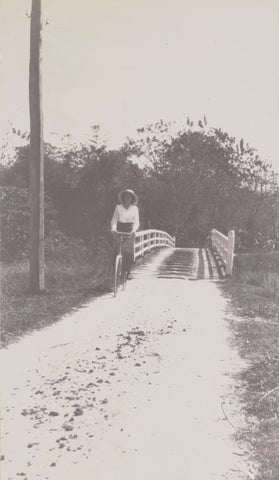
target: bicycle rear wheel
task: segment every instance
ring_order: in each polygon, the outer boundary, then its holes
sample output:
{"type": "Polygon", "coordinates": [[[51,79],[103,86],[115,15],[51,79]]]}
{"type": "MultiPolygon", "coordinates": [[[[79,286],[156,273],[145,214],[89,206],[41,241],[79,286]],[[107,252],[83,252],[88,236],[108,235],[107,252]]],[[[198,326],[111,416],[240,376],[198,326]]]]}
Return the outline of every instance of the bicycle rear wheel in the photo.
{"type": "Polygon", "coordinates": [[[121,282],[122,268],[122,256],[117,254],[115,262],[114,281],[114,296],[116,296],[121,282]]]}

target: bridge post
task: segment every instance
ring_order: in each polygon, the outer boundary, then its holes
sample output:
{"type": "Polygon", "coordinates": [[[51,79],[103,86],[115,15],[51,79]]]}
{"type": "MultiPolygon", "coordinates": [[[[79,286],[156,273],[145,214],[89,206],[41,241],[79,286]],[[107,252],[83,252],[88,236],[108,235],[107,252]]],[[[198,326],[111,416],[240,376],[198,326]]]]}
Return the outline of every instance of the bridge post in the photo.
{"type": "Polygon", "coordinates": [[[228,246],[227,253],[226,272],[226,276],[231,276],[232,274],[233,266],[234,254],[235,238],[235,234],[234,230],[230,230],[228,233],[228,246]]]}
{"type": "Polygon", "coordinates": [[[151,234],[149,231],[147,235],[148,241],[147,246],[150,247],[151,242],[150,238],[151,240],[151,234]]]}

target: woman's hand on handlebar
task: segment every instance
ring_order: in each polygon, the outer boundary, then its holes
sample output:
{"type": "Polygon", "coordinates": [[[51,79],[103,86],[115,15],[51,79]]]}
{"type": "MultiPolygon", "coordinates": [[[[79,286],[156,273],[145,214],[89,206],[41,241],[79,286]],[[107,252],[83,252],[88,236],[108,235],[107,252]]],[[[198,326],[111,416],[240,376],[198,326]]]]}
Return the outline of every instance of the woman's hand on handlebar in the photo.
{"type": "Polygon", "coordinates": [[[113,235],[122,235],[128,237],[134,237],[135,235],[135,233],[133,232],[120,232],[116,230],[113,230],[111,231],[113,235]]]}

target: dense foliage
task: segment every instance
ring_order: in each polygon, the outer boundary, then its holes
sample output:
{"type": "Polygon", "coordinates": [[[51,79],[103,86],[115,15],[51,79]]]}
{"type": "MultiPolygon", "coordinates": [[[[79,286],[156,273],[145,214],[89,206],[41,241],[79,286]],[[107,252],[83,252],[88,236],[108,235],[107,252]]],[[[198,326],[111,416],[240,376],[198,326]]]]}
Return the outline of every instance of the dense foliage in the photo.
{"type": "MultiPolygon", "coordinates": [[[[259,158],[256,151],[242,141],[237,145],[236,140],[220,130],[208,128],[205,119],[195,128],[190,120],[183,131],[173,133],[172,125],[161,122],[139,129],[137,138],[131,139],[119,150],[109,150],[95,139],[85,144],[75,144],[60,148],[45,144],[46,230],[47,244],[53,246],[69,242],[69,238],[80,240],[94,253],[102,244],[108,246],[110,241],[109,224],[119,190],[132,187],[140,196],[141,229],[149,227],[163,229],[176,236],[178,246],[202,245],[211,228],[216,228],[225,233],[233,227],[237,233],[237,245],[239,250],[250,250],[256,247],[278,248],[279,210],[278,180],[271,167],[259,158]]],[[[29,209],[28,188],[29,184],[28,163],[28,146],[17,147],[15,162],[1,166],[1,181],[2,259],[7,261],[24,256],[28,252],[29,209]]]]}

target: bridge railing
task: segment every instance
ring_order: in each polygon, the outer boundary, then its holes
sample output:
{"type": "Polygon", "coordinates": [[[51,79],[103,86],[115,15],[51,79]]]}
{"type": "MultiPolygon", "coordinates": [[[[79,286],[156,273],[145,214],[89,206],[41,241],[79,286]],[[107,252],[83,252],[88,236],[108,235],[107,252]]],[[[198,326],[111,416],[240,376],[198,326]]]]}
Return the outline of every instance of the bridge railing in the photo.
{"type": "Polygon", "coordinates": [[[216,250],[221,259],[225,266],[225,270],[227,277],[232,275],[234,255],[235,237],[235,233],[233,229],[228,232],[228,236],[223,235],[222,233],[215,229],[211,229],[210,235],[211,243],[213,250],[216,250]]]}
{"type": "Polygon", "coordinates": [[[175,238],[171,236],[167,233],[163,231],[151,229],[136,232],[134,242],[134,260],[144,255],[155,248],[162,247],[175,247],[175,238]]]}

